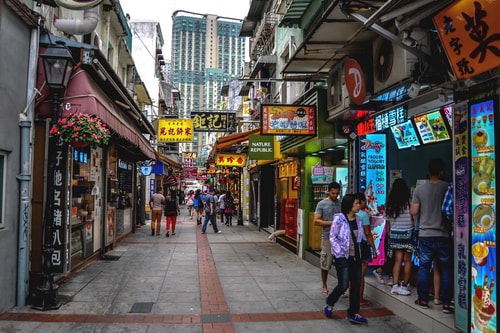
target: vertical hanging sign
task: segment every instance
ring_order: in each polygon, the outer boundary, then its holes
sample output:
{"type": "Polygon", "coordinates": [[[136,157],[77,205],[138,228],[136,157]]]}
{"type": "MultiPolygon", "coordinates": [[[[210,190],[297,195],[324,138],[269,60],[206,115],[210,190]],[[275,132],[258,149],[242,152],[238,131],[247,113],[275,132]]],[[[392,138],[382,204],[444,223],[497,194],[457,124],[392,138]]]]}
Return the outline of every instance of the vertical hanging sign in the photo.
{"type": "Polygon", "coordinates": [[[469,128],[467,102],[453,105],[453,133],[454,151],[453,155],[454,171],[453,181],[454,187],[454,242],[455,264],[454,291],[456,308],[455,311],[455,324],[464,331],[467,331],[467,323],[469,299],[468,295],[469,285],[469,280],[468,276],[470,255],[469,247],[470,231],[470,217],[469,213],[470,207],[470,201],[469,194],[470,188],[469,179],[470,175],[469,158],[469,128]]]}
{"type": "Polygon", "coordinates": [[[471,150],[471,206],[472,214],[471,251],[472,257],[470,261],[471,268],[470,295],[470,325],[472,333],[497,332],[497,283],[496,209],[495,145],[498,141],[495,136],[495,115],[498,111],[495,102],[499,97],[496,97],[471,104],[469,108],[471,128],[470,134],[471,150]]]}
{"type": "Polygon", "coordinates": [[[382,214],[386,199],[387,174],[386,163],[386,134],[368,134],[359,139],[359,164],[360,173],[359,180],[360,191],[364,192],[367,200],[367,207],[371,216],[382,214]]]}
{"type": "Polygon", "coordinates": [[[53,251],[51,260],[53,273],[63,273],[66,261],[66,250],[67,246],[66,229],[67,216],[66,213],[67,209],[66,202],[66,180],[67,172],[68,150],[68,146],[56,137],[50,137],[49,142],[50,146],[49,150],[53,150],[53,158],[52,163],[54,164],[53,175],[48,176],[48,181],[52,182],[52,186],[53,192],[48,194],[51,196],[52,203],[48,218],[46,222],[52,222],[52,239],[53,251]]]}

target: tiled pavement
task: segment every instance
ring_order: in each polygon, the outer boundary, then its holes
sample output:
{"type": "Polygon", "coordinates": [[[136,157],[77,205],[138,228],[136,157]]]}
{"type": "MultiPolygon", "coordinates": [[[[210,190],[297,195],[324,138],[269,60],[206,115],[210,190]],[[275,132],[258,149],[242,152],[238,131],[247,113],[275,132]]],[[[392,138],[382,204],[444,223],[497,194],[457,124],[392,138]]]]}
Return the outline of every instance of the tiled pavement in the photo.
{"type": "MultiPolygon", "coordinates": [[[[16,308],[0,316],[0,332],[44,333],[75,332],[142,332],[245,333],[258,332],[309,333],[334,331],[339,332],[423,332],[415,326],[375,302],[360,312],[370,320],[367,326],[352,325],[344,319],[348,305],[348,299],[341,299],[336,307],[333,320],[326,318],[321,311],[324,304],[324,298],[321,294],[320,270],[267,238],[268,234],[259,231],[252,225],[226,227],[220,225],[221,234],[214,234],[210,226],[203,236],[194,220],[190,220],[184,209],[180,217],[175,236],[165,237],[164,223],[161,236],[151,236],[149,226],[142,227],[119,243],[109,254],[120,257],[117,261],[98,260],[86,266],[66,280],[58,289],[64,303],[59,310],[40,312],[29,307],[16,308]]],[[[330,288],[334,288],[335,278],[329,277],[330,288]]]]}

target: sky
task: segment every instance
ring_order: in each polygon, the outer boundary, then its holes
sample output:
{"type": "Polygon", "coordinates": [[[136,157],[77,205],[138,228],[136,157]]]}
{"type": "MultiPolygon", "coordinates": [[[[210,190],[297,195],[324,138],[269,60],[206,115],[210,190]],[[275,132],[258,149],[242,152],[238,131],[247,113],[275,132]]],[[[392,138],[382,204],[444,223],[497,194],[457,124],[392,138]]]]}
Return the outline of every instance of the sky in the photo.
{"type": "Polygon", "coordinates": [[[165,58],[170,59],[171,30],[172,22],[171,17],[173,12],[177,10],[183,10],[201,14],[211,14],[243,20],[248,13],[250,0],[119,0],[124,12],[129,14],[132,20],[151,20],[158,21],[160,24],[164,41],[164,54],[165,58]]]}

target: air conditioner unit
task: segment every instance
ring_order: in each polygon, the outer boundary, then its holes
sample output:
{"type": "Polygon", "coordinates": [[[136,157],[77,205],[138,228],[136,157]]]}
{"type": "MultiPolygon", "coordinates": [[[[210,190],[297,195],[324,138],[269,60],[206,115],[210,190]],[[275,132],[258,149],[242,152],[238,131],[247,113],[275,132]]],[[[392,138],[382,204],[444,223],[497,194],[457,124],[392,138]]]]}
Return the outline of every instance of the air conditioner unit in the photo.
{"type": "Polygon", "coordinates": [[[345,82],[344,73],[344,66],[342,65],[330,72],[328,82],[328,106],[329,118],[331,119],[335,117],[349,107],[351,102],[347,89],[345,82]]]}
{"type": "Polygon", "coordinates": [[[373,44],[373,71],[374,93],[376,94],[384,89],[410,78],[415,65],[418,63],[418,58],[413,54],[385,38],[379,37],[373,44]]]}

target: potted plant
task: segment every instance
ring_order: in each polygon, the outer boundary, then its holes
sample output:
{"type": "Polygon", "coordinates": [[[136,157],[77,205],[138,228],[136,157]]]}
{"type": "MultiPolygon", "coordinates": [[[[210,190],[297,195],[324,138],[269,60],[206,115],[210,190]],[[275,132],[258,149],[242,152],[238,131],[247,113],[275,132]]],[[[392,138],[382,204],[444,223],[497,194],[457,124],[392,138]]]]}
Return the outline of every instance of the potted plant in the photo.
{"type": "Polygon", "coordinates": [[[59,136],[62,141],[70,143],[73,147],[82,147],[90,145],[93,148],[108,144],[110,136],[110,132],[106,124],[102,122],[99,118],[91,116],[87,114],[77,113],[73,113],[66,117],[59,119],[55,125],[54,124],[48,133],[52,136],[59,136]]]}

